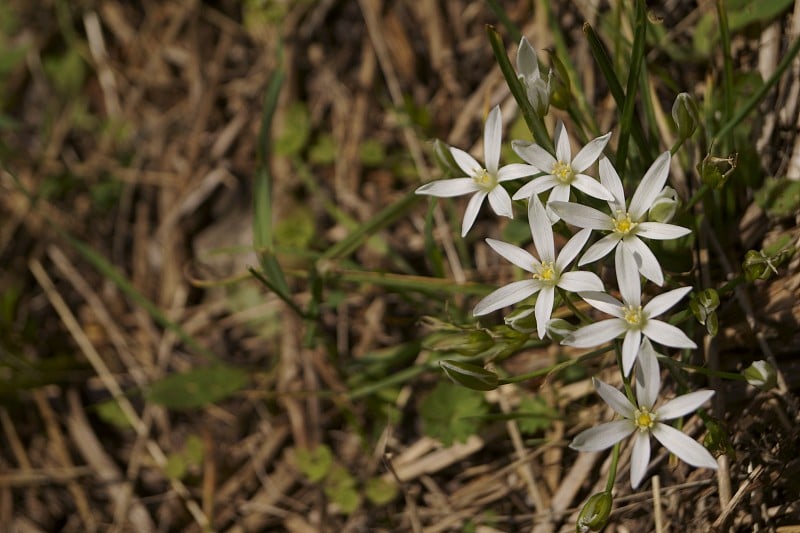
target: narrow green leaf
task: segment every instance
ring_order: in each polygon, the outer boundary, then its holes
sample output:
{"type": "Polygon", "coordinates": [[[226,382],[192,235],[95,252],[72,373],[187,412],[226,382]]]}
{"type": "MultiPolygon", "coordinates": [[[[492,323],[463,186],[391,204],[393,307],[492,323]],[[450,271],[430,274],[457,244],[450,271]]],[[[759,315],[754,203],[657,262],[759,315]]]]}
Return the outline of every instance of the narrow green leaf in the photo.
{"type": "Polygon", "coordinates": [[[646,40],[646,30],[647,26],[646,7],[643,0],[637,0],[634,25],[635,30],[630,62],[630,70],[628,76],[626,94],[622,105],[616,162],[616,168],[620,175],[624,175],[627,162],[628,143],[632,126],[640,76],[644,60],[644,51],[646,40]]]}
{"type": "Polygon", "coordinates": [[[224,399],[245,387],[249,381],[247,373],[240,369],[222,364],[218,364],[213,366],[197,368],[184,373],[170,375],[151,384],[146,394],[148,401],[173,409],[188,409],[206,406],[224,399]]]}

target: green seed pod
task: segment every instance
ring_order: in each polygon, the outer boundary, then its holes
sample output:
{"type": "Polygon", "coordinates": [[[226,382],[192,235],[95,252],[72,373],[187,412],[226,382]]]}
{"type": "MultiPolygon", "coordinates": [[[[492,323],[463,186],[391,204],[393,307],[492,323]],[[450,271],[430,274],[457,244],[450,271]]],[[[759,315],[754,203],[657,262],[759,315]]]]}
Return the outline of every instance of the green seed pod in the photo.
{"type": "Polygon", "coordinates": [[[777,375],[775,370],[770,364],[763,360],[752,362],[751,366],[746,369],[742,372],[748,383],[765,391],[772,389],[777,385],[777,375]]]}
{"type": "Polygon", "coordinates": [[[683,92],[677,95],[672,108],[672,116],[676,125],[679,137],[682,140],[688,139],[694,132],[700,121],[697,105],[692,96],[685,92],[683,92]]]}

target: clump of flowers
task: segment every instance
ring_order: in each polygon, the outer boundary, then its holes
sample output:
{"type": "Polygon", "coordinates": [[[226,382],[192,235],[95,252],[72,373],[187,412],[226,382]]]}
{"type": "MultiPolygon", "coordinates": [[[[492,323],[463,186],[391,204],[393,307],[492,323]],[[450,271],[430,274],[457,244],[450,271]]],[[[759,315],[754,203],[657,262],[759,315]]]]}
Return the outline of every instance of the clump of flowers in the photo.
{"type": "MultiPolygon", "coordinates": [[[[692,291],[691,286],[679,286],[666,275],[650,241],[670,241],[688,236],[692,229],[671,223],[679,208],[678,194],[668,184],[673,155],[666,150],[652,161],[628,201],[620,175],[605,152],[612,138],[612,132],[594,138],[573,156],[568,130],[560,120],[556,122],[552,148],[535,142],[512,140],[511,148],[525,163],[499,166],[502,131],[499,107],[494,107],[487,117],[484,137],[485,167],[464,151],[450,147],[450,152],[465,176],[431,182],[418,188],[416,193],[444,197],[472,194],[463,218],[462,237],[468,233],[486,196],[496,214],[513,218],[512,197],[503,186],[509,181],[531,178],[513,193],[513,200],[527,203],[527,213],[534,253],[514,244],[490,238],[485,241],[492,250],[523,271],[523,277],[491,292],[474,306],[473,315],[478,318],[514,306],[519,306],[505,317],[506,324],[522,333],[551,338],[565,346],[584,348],[610,345],[616,353],[622,390],[593,377],[596,391],[618,417],[577,433],[569,447],[579,451],[600,451],[614,446],[614,465],[620,453],[617,444],[630,436],[632,444],[630,482],[636,489],[645,478],[651,455],[651,436],[688,465],[713,469],[718,466],[712,454],[695,440],[671,424],[703,407],[715,392],[702,389],[665,400],[659,398],[662,383],[659,359],[678,364],[666,355],[656,354],[655,344],[667,349],[694,350],[697,345],[668,313],[692,291]],[[599,276],[601,264],[614,269],[617,291],[607,290],[599,276]],[[580,303],[583,308],[611,316],[601,320],[578,309],[580,303]],[[642,278],[657,287],[669,288],[652,296],[642,278]],[[567,240],[558,251],[554,224],[567,240]],[[554,311],[563,305],[569,311],[554,319],[554,311]],[[594,207],[604,201],[608,207],[602,211],[594,207]],[[613,252],[613,261],[601,261],[613,252]],[[591,170],[596,164],[598,177],[591,170]]],[[[518,80],[510,79],[508,84],[520,83],[527,101],[517,98],[521,108],[534,110],[540,121],[550,111],[551,75],[542,78],[534,48],[523,37],[517,55],[518,80]]],[[[611,489],[594,496],[593,511],[582,518],[586,524],[607,520],[611,489]],[[603,513],[596,512],[598,501],[603,503],[603,513]]],[[[446,365],[449,375],[458,381],[458,373],[491,376],[486,369],[462,361],[446,365]]],[[[698,116],[687,111],[679,115],[680,131],[690,136],[695,128],[688,122],[698,116]]],[[[767,370],[754,364],[750,382],[760,386],[768,381],[767,370]]],[[[694,109],[691,96],[680,94],[674,112],[694,109]]],[[[503,384],[494,376],[486,382],[503,384]]]]}

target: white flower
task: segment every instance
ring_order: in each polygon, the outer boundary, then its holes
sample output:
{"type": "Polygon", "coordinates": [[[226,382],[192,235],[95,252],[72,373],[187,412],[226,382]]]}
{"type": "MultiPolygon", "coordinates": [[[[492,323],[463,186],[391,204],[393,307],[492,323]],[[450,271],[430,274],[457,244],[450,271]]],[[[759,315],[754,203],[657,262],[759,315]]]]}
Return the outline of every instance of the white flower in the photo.
{"type": "Polygon", "coordinates": [[[623,302],[603,292],[583,292],[579,295],[592,306],[615,317],[582,327],[564,339],[561,344],[584,348],[600,345],[624,334],[622,352],[623,372],[627,376],[634,365],[642,335],[665,346],[681,348],[696,348],[696,344],[678,328],[663,321],[653,319],[671,308],[690,291],[692,287],[685,287],[672,290],[654,297],[643,308],[641,304],[641,288],[635,258],[624,248],[618,247],[616,255],[617,278],[623,302]]]}
{"type": "Polygon", "coordinates": [[[589,272],[565,272],[569,264],[573,261],[588,239],[591,230],[581,230],[566,243],[557,258],[555,254],[553,231],[546,211],[537,196],[533,196],[529,204],[529,222],[534,244],[541,260],[536,258],[528,252],[514,245],[493,239],[487,239],[487,243],[502,256],[517,266],[532,274],[532,278],[511,283],[494,291],[479,302],[472,313],[477,317],[521,301],[534,294],[539,293],[535,306],[535,314],[538,335],[541,339],[545,334],[547,325],[552,313],[556,286],[570,292],[589,291],[600,291],[603,287],[602,281],[596,274],[589,272]]]}
{"type": "Polygon", "coordinates": [[[521,164],[511,164],[498,169],[502,137],[502,119],[499,106],[495,106],[488,115],[484,132],[484,151],[486,167],[482,167],[470,154],[459,149],[450,146],[450,151],[459,167],[467,177],[433,181],[418,188],[415,193],[440,197],[454,197],[474,193],[467,206],[462,223],[462,238],[466,235],[473,224],[484,199],[488,196],[490,205],[496,214],[513,218],[511,199],[508,193],[499,183],[531,175],[537,172],[532,166],[521,164]]]}
{"type": "MultiPolygon", "coordinates": [[[[615,198],[598,180],[582,173],[596,161],[609,141],[610,133],[591,141],[572,158],[570,143],[564,124],[560,121],[556,125],[555,140],[556,157],[555,158],[539,145],[525,141],[516,140],[512,141],[512,148],[522,159],[544,174],[536,178],[519,189],[514,196],[514,200],[525,199],[551,189],[548,202],[569,200],[571,186],[593,197],[609,201],[615,198]]],[[[557,215],[554,221],[558,220],[557,215]]]]}
{"type": "Polygon", "coordinates": [[[641,274],[658,285],[663,285],[663,273],[656,257],[640,237],[659,240],[675,239],[690,233],[689,229],[674,225],[645,220],[648,211],[662,191],[667,179],[671,154],[667,151],[660,155],[649,168],[635,192],[629,206],[627,208],[621,180],[611,163],[605,158],[601,158],[599,165],[601,182],[613,196],[613,200],[608,202],[611,209],[611,216],[590,207],[568,202],[550,202],[549,207],[568,223],[583,228],[589,228],[612,232],[589,247],[578,263],[582,266],[604,257],[619,244],[631,252],[636,259],[641,274]]]}
{"type": "Polygon", "coordinates": [[[708,400],[715,392],[711,390],[701,390],[677,397],[654,409],[660,386],[660,375],[655,352],[646,338],[641,347],[640,364],[637,368],[636,393],[637,403],[633,403],[620,391],[597,379],[592,380],[598,393],[609,406],[624,418],[588,429],[575,436],[569,447],[579,451],[599,451],[607,448],[634,433],[633,451],[631,457],[631,484],[634,489],[640,484],[650,460],[650,435],[654,436],[667,449],[689,465],[717,469],[717,463],[707,449],[685,434],[662,421],[678,418],[695,410],[708,400]]]}
{"type": "Polygon", "coordinates": [[[519,77],[525,87],[527,98],[538,115],[543,116],[547,114],[551,93],[551,89],[552,69],[548,74],[547,80],[543,79],[540,74],[538,61],[535,50],[526,38],[522,36],[518,49],[516,61],[519,77]]]}

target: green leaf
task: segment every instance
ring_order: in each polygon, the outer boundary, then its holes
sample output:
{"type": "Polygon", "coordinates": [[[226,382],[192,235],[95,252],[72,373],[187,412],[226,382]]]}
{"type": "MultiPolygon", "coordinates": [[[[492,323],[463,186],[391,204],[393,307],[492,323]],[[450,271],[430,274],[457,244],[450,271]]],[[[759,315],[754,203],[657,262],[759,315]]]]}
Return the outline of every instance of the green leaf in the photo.
{"type": "Polygon", "coordinates": [[[351,474],[342,466],[338,464],[334,464],[331,469],[328,476],[325,481],[324,491],[327,497],[337,504],[345,514],[351,513],[357,509],[360,503],[360,497],[357,489],[355,480],[351,474]]]}
{"type": "Polygon", "coordinates": [[[783,178],[769,178],[755,195],[755,200],[760,207],[766,211],[769,216],[778,217],[792,216],[800,210],[800,181],[790,180],[783,178]]]}
{"type": "Polygon", "coordinates": [[[313,212],[308,207],[300,205],[295,207],[285,214],[275,227],[275,241],[278,246],[289,249],[304,249],[308,248],[315,236],[315,224],[313,212]]]}
{"type": "Polygon", "coordinates": [[[377,505],[384,505],[390,502],[396,498],[398,491],[395,483],[388,482],[379,477],[367,479],[365,489],[365,495],[369,501],[377,505]]]}
{"type": "Polygon", "coordinates": [[[481,393],[441,380],[434,389],[422,402],[420,406],[424,432],[429,436],[438,439],[446,446],[452,445],[455,441],[462,442],[477,432],[481,424],[480,417],[489,412],[481,393]]]}
{"type": "Polygon", "coordinates": [[[152,383],[146,395],[148,401],[173,409],[188,409],[206,406],[226,398],[245,387],[249,381],[247,373],[237,368],[223,365],[217,365],[208,367],[197,368],[185,373],[171,375],[152,383]]]}
{"type": "Polygon", "coordinates": [[[559,417],[558,412],[546,403],[544,399],[538,396],[528,396],[523,398],[515,414],[517,418],[517,424],[521,432],[528,434],[533,434],[545,430],[550,427],[553,421],[559,417]]]}
{"type": "Polygon", "coordinates": [[[313,163],[323,165],[332,163],[336,160],[337,146],[333,137],[329,134],[324,134],[319,137],[314,145],[309,149],[308,158],[313,163]]]}
{"type": "Polygon", "coordinates": [[[288,156],[293,155],[298,155],[308,142],[311,128],[309,113],[305,104],[301,102],[292,102],[286,111],[283,130],[276,140],[273,147],[276,154],[288,156]]]}
{"type": "Polygon", "coordinates": [[[295,460],[298,468],[310,481],[315,483],[325,478],[329,473],[333,464],[333,455],[329,447],[323,444],[311,450],[303,449],[297,449],[295,452],[295,460]]]}
{"type": "Polygon", "coordinates": [[[118,428],[123,429],[128,429],[132,428],[130,421],[119,406],[116,400],[111,399],[95,405],[93,408],[101,420],[118,428]]]}
{"type": "Polygon", "coordinates": [[[359,158],[364,165],[367,166],[377,167],[382,165],[386,159],[386,155],[384,147],[382,143],[375,139],[368,139],[363,141],[359,148],[359,158]]]}

